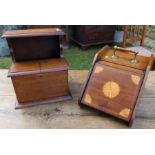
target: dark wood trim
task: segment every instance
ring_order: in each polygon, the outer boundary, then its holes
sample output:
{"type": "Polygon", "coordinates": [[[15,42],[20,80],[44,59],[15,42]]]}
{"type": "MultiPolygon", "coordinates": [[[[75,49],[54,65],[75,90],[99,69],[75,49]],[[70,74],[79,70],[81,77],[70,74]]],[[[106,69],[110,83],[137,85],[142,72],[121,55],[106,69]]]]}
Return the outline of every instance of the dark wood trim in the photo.
{"type": "Polygon", "coordinates": [[[92,66],[88,73],[87,77],[85,81],[82,89],[81,92],[80,96],[78,100],[79,106],[81,103],[81,101],[83,97],[84,93],[88,83],[89,83],[90,77],[92,73],[94,66],[97,60],[98,62],[99,58],[100,60],[102,56],[105,51],[106,50],[110,48],[107,44],[106,46],[105,46],[97,53],[96,54],[93,60],[92,66]]]}
{"type": "Polygon", "coordinates": [[[155,71],[155,54],[154,56],[151,67],[151,71],[155,71]]]}
{"type": "Polygon", "coordinates": [[[40,70],[33,70],[33,71],[19,72],[11,72],[9,71],[7,76],[9,77],[20,76],[24,75],[37,74],[41,73],[40,70]]]}
{"type": "Polygon", "coordinates": [[[19,103],[16,99],[15,108],[16,109],[21,109],[35,106],[40,105],[48,104],[53,103],[59,102],[62,101],[71,100],[72,98],[71,94],[70,96],[57,97],[57,98],[48,99],[37,101],[23,103],[19,103]]]}
{"type": "Polygon", "coordinates": [[[9,47],[10,54],[12,58],[12,61],[15,62],[15,60],[13,52],[13,46],[9,38],[7,38],[7,43],[9,47]]]}
{"type": "Polygon", "coordinates": [[[89,83],[90,77],[91,75],[95,64],[94,63],[88,73],[87,77],[84,82],[84,84],[81,91],[80,96],[78,100],[78,104],[80,105],[83,103],[81,102],[86,88],[88,83],[89,83]]]}
{"type": "Polygon", "coordinates": [[[71,37],[70,36],[70,40],[74,41],[74,42],[80,46],[83,50],[85,50],[89,47],[93,45],[97,45],[109,43],[109,44],[114,42],[114,40],[110,41],[106,42],[108,41],[99,42],[95,43],[88,43],[84,44],[79,42],[79,41],[76,40],[71,37]]]}
{"type": "Polygon", "coordinates": [[[129,122],[129,126],[131,126],[135,117],[136,110],[140,102],[141,98],[142,95],[145,87],[145,85],[149,72],[150,71],[153,59],[153,55],[151,55],[149,65],[148,65],[146,70],[145,73],[141,87],[141,88],[137,97],[136,103],[134,109],[132,113],[131,118],[129,122]]]}
{"type": "Polygon", "coordinates": [[[42,70],[41,71],[40,73],[56,72],[59,71],[68,70],[70,68],[66,66],[67,67],[63,67],[55,68],[48,69],[44,70],[46,69],[42,70]]]}
{"type": "Polygon", "coordinates": [[[38,70],[29,71],[21,72],[10,72],[9,70],[8,75],[8,77],[19,76],[25,75],[36,74],[44,73],[53,72],[62,71],[67,70],[70,68],[68,67],[62,67],[56,68],[55,66],[55,68],[40,70],[42,69],[38,70]]]}

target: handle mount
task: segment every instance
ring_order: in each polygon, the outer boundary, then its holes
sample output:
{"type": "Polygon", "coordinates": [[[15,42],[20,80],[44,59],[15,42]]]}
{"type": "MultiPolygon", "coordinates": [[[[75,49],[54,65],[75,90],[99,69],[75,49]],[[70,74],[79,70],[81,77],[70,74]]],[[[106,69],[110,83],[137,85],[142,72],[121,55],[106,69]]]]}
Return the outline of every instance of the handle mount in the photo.
{"type": "Polygon", "coordinates": [[[117,50],[124,52],[126,52],[132,55],[134,55],[134,58],[130,60],[130,62],[135,64],[140,62],[137,60],[137,58],[138,52],[133,51],[123,48],[115,46],[114,45],[113,55],[111,57],[114,59],[118,59],[119,58],[116,54],[117,50]]]}

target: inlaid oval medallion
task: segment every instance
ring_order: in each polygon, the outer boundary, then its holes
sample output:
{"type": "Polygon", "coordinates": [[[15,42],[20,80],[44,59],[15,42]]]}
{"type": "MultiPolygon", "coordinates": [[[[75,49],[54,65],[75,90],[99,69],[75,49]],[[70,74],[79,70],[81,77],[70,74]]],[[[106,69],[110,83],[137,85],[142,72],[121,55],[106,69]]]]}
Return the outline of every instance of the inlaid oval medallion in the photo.
{"type": "Polygon", "coordinates": [[[113,98],[119,95],[120,91],[120,87],[116,82],[110,81],[108,82],[106,82],[103,87],[103,92],[105,96],[109,98],[113,98]]]}

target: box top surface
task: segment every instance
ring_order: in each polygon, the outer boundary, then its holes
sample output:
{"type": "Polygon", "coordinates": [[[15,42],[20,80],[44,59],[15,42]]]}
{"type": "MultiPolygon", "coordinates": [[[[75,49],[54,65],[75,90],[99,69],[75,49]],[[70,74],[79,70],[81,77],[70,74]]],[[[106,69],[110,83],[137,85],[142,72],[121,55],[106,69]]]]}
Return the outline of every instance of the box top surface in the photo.
{"type": "Polygon", "coordinates": [[[12,63],[12,64],[9,71],[8,76],[10,77],[14,76],[27,75],[41,73],[56,71],[67,70],[69,68],[68,65],[67,61],[63,58],[59,58],[61,59],[50,59],[40,60],[30,61],[20,62],[16,62],[12,63]]]}
{"type": "Polygon", "coordinates": [[[57,28],[50,28],[46,29],[35,29],[19,30],[8,30],[3,33],[2,37],[5,38],[13,38],[22,37],[26,37],[41,36],[58,36],[65,35],[65,34],[61,29],[57,28]]]}
{"type": "Polygon", "coordinates": [[[130,62],[134,59],[134,53],[131,54],[130,51],[123,51],[118,49],[117,51],[116,49],[116,54],[117,58],[115,59],[112,58],[114,49],[110,48],[111,49],[106,50],[102,56],[101,58],[103,61],[107,61],[109,62],[118,64],[131,67],[134,68],[136,68],[140,70],[146,70],[147,67],[149,63],[150,59],[149,57],[146,57],[138,55],[136,57],[136,61],[137,59],[138,63],[134,63],[130,62]]]}

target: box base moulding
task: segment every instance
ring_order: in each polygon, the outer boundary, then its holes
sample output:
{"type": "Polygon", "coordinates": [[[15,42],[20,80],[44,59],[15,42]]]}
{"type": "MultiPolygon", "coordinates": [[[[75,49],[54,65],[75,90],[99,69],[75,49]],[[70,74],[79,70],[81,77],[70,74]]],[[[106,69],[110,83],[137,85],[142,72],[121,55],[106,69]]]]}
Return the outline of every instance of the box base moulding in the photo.
{"type": "MultiPolygon", "coordinates": [[[[76,43],[78,45],[79,45],[82,50],[86,50],[87,49],[91,46],[99,45],[103,44],[107,44],[107,42],[104,41],[92,43],[82,43],[77,40],[73,38],[69,38],[72,39],[70,40],[76,43]]],[[[115,41],[111,40],[113,41],[108,41],[108,45],[109,44],[111,44],[115,41]]]]}
{"type": "Polygon", "coordinates": [[[72,96],[70,95],[66,96],[54,98],[44,99],[45,100],[32,101],[28,102],[20,103],[16,100],[15,104],[15,108],[16,110],[19,109],[27,108],[39,105],[50,104],[50,103],[54,103],[62,101],[71,100],[72,98],[72,96]]]}

